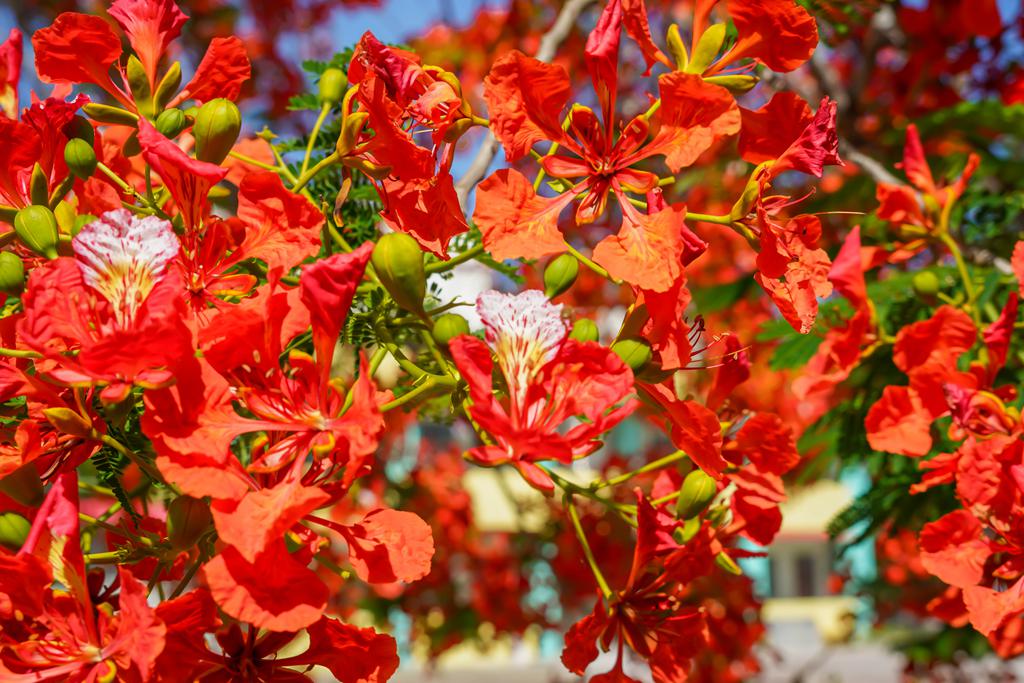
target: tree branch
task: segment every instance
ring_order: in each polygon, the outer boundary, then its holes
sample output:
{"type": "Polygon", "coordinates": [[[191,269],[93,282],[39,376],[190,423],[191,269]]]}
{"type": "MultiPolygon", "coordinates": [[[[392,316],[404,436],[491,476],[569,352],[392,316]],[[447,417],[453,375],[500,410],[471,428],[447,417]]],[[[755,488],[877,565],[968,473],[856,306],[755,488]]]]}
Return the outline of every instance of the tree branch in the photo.
{"type": "MultiPolygon", "coordinates": [[[[558,48],[568,36],[582,12],[597,0],[569,0],[563,6],[551,28],[542,37],[535,58],[543,62],[549,62],[555,57],[558,48]]],[[[493,160],[500,148],[500,144],[491,131],[488,131],[468,170],[458,181],[455,186],[460,205],[465,213],[467,207],[468,197],[474,187],[483,180],[493,160]]]]}

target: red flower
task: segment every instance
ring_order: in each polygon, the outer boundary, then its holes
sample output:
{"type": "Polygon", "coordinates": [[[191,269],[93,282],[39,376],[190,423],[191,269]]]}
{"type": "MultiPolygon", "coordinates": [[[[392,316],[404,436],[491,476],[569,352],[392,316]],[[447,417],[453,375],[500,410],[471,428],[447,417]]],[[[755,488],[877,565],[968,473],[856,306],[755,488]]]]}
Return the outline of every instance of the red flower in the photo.
{"type": "Polygon", "coordinates": [[[456,365],[468,383],[472,402],[468,411],[473,420],[496,441],[494,445],[477,446],[468,455],[483,465],[513,464],[530,484],[544,491],[553,490],[553,481],[537,464],[548,459],[567,464],[594,451],[600,444],[597,438],[632,413],[636,403],[626,399],[632,387],[632,373],[611,350],[591,342],[582,343],[568,338],[568,328],[561,316],[561,305],[551,305],[540,291],[530,290],[516,296],[487,291],[478,298],[477,309],[485,325],[488,345],[468,334],[454,339],[450,345],[456,365]],[[493,393],[491,349],[507,387],[508,402],[500,402],[493,393]],[[569,418],[584,417],[584,421],[563,433],[560,428],[569,418]]]}
{"type": "Polygon", "coordinates": [[[595,605],[594,611],[572,626],[566,635],[566,644],[561,661],[572,672],[581,675],[598,655],[598,643],[605,652],[617,641],[618,654],[612,671],[594,679],[626,682],[631,680],[623,672],[623,649],[628,647],[649,662],[655,683],[671,683],[686,679],[692,659],[706,643],[706,624],[701,610],[681,603],[679,595],[690,581],[712,570],[712,558],[705,529],[681,548],[673,539],[671,533],[676,521],[656,509],[637,490],[637,538],[631,571],[625,588],[595,605]]]}
{"type": "Polygon", "coordinates": [[[168,383],[173,377],[170,367],[192,352],[191,336],[184,322],[187,317],[181,296],[181,279],[167,267],[180,251],[180,244],[169,223],[152,216],[140,219],[123,209],[109,212],[83,228],[73,239],[75,258],[60,257],[34,270],[24,296],[25,316],[19,323],[19,335],[25,345],[43,354],[49,361],[36,365],[53,379],[70,386],[103,386],[102,400],[112,403],[124,400],[133,384],[152,387],[168,383]]]}
{"type": "Polygon", "coordinates": [[[0,675],[4,680],[125,681],[149,680],[155,672],[154,663],[164,645],[165,625],[146,602],[146,588],[123,566],[118,571],[119,593],[114,601],[101,605],[90,589],[80,548],[78,513],[78,481],[74,472],[59,476],[38,513],[29,538],[19,554],[12,556],[0,550],[0,675]],[[52,590],[49,585],[55,580],[62,584],[62,590],[52,590]]]}
{"type": "Polygon", "coordinates": [[[474,220],[480,227],[488,250],[497,258],[536,258],[565,250],[565,241],[556,225],[563,209],[579,198],[574,220],[579,226],[591,223],[604,213],[609,193],[617,198],[624,218],[617,234],[606,237],[594,248],[594,259],[614,276],[655,292],[667,291],[682,274],[684,206],[670,206],[644,215],[631,204],[627,193],[645,194],[658,186],[658,176],[632,167],[653,156],[662,156],[672,172],[694,163],[714,142],[739,130],[738,110],[731,95],[723,88],[705,83],[699,76],[678,72],[659,77],[661,105],[653,115],[641,114],[630,121],[615,140],[614,98],[618,51],[618,22],[609,20],[617,11],[618,3],[610,3],[588,43],[588,66],[603,109],[603,124],[591,109],[575,104],[568,110],[564,130],[560,114],[569,102],[570,86],[566,71],[514,52],[496,62],[484,84],[494,134],[504,145],[507,159],[512,162],[525,155],[536,143],[547,139],[559,146],[557,153],[546,156],[540,163],[548,176],[562,180],[563,193],[553,198],[539,197],[530,182],[516,170],[501,170],[480,184],[474,220]]]}

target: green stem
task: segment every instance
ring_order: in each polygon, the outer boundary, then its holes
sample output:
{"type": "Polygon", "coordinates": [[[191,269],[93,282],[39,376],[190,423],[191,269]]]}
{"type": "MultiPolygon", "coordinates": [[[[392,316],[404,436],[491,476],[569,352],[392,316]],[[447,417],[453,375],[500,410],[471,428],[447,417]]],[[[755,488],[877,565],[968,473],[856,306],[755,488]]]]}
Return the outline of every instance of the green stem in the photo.
{"type": "Polygon", "coordinates": [[[436,261],[425,266],[425,270],[428,274],[447,271],[461,264],[474,258],[484,252],[484,246],[480,244],[465,251],[453,257],[446,261],[436,261]]]}
{"type": "Polygon", "coordinates": [[[964,305],[967,310],[971,315],[975,322],[980,328],[980,317],[978,313],[977,308],[974,304],[976,300],[976,292],[961,251],[955,240],[951,237],[947,231],[943,230],[938,233],[939,240],[945,245],[952,255],[955,261],[956,266],[963,284],[967,299],[964,305]]]}
{"type": "Polygon", "coordinates": [[[621,284],[621,280],[611,277],[607,270],[597,264],[587,257],[585,256],[570,244],[566,243],[569,252],[573,254],[577,259],[579,261],[599,275],[609,280],[615,284],[621,284]]]}
{"type": "Polygon", "coordinates": [[[248,165],[251,165],[261,169],[271,171],[280,174],[288,173],[279,166],[267,164],[254,158],[232,151],[228,155],[248,165]]]}
{"type": "Polygon", "coordinates": [[[574,530],[583,550],[584,556],[590,568],[606,602],[611,600],[613,593],[605,578],[600,570],[581,524],[578,512],[573,500],[572,494],[567,493],[564,498],[574,530]]]}
{"type": "Polygon", "coordinates": [[[677,451],[646,464],[636,469],[606,480],[594,482],[590,488],[596,490],[610,486],[615,486],[624,483],[637,476],[645,473],[658,470],[668,465],[688,457],[684,451],[677,451]]]}
{"type": "Polygon", "coordinates": [[[331,103],[324,103],[322,106],[310,135],[305,152],[304,158],[300,170],[300,177],[306,173],[309,164],[313,149],[317,140],[321,128],[331,108],[331,103]]]}
{"type": "Polygon", "coordinates": [[[35,359],[42,358],[42,355],[34,351],[26,350],[4,348],[0,348],[0,356],[19,358],[24,358],[35,359]]]}
{"type": "Polygon", "coordinates": [[[87,564],[116,564],[123,555],[117,551],[108,551],[110,552],[93,553],[84,555],[84,559],[87,564]]]}
{"type": "Polygon", "coordinates": [[[339,157],[338,153],[334,152],[320,161],[307,171],[301,173],[292,186],[291,191],[296,193],[303,189],[315,176],[325,169],[333,165],[338,161],[339,157]]]}
{"type": "Polygon", "coordinates": [[[116,439],[108,435],[102,435],[99,440],[104,444],[113,448],[133,462],[154,481],[163,482],[163,478],[153,465],[144,458],[128,448],[116,439]]]}
{"type": "Polygon", "coordinates": [[[450,387],[454,387],[456,383],[453,378],[430,375],[413,389],[392,401],[381,406],[381,412],[386,412],[402,406],[414,401],[420,397],[428,394],[436,388],[445,386],[450,387]]]}
{"type": "Polygon", "coordinates": [[[704,222],[722,225],[732,225],[733,219],[728,215],[716,215],[695,213],[687,211],[686,215],[686,219],[700,222],[704,222]]]}

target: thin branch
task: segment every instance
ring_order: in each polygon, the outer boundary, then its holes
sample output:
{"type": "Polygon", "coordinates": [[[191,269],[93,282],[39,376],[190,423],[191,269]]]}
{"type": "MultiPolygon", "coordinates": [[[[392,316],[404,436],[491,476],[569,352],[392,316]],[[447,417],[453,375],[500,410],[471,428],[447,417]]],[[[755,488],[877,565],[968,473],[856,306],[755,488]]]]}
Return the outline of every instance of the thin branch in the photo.
{"type": "MultiPolygon", "coordinates": [[[[550,62],[555,56],[558,48],[568,36],[582,12],[597,0],[568,0],[559,13],[553,25],[542,37],[535,58],[543,62],[550,62]]],[[[469,194],[484,178],[494,158],[500,148],[500,144],[491,131],[488,131],[469,168],[455,186],[460,205],[464,212],[467,207],[469,194]]]]}

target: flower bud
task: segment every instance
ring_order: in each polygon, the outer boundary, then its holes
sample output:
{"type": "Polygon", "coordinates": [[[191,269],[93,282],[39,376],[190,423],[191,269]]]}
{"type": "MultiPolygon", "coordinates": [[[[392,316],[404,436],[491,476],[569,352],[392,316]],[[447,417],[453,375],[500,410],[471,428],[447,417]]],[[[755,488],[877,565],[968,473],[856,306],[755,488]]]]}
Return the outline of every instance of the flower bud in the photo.
{"type": "Polygon", "coordinates": [[[569,336],[573,339],[582,342],[597,342],[599,339],[599,330],[597,325],[593,320],[585,318],[581,318],[574,323],[569,336]]]}
{"type": "Polygon", "coordinates": [[[162,110],[171,100],[181,84],[182,74],[180,62],[175,61],[169,68],[157,86],[153,96],[154,106],[156,111],[162,110]]]}
{"type": "Polygon", "coordinates": [[[27,519],[21,515],[14,512],[0,513],[0,545],[12,551],[18,551],[24,544],[30,532],[31,525],[27,519]]]}
{"type": "Polygon", "coordinates": [[[97,165],[97,159],[93,147],[83,139],[75,138],[68,141],[64,151],[64,158],[69,170],[77,177],[84,180],[92,176],[95,172],[97,165]]]}
{"type": "Polygon", "coordinates": [[[38,507],[44,499],[44,491],[42,482],[34,464],[28,462],[0,479],[0,492],[22,505],[29,507],[38,507]]]}
{"type": "Polygon", "coordinates": [[[705,82],[723,87],[727,89],[734,94],[742,94],[748,92],[759,82],[759,78],[755,76],[747,74],[737,74],[735,75],[716,76],[705,78],[705,82]]]}
{"type": "Polygon", "coordinates": [[[650,361],[652,357],[652,350],[649,343],[641,339],[621,339],[613,344],[611,348],[624,362],[628,366],[635,372],[641,371],[650,361]]]}
{"type": "Polygon", "coordinates": [[[164,110],[157,118],[154,126],[165,138],[172,139],[176,137],[188,127],[188,121],[184,111],[176,108],[164,110]]]}
{"type": "Polygon", "coordinates": [[[172,501],[168,507],[166,520],[168,538],[173,548],[179,550],[191,549],[209,528],[212,522],[212,517],[208,504],[203,500],[183,495],[172,501]]]}
{"type": "Polygon", "coordinates": [[[222,98],[217,98],[206,103],[200,107],[195,117],[195,123],[192,130],[196,143],[195,149],[197,158],[202,161],[218,164],[225,159],[237,140],[241,127],[241,116],[237,106],[229,100],[222,98]]]}
{"type": "Polygon", "coordinates": [[[49,179],[48,174],[44,172],[40,164],[36,163],[33,168],[29,183],[29,193],[32,204],[45,205],[49,205],[49,179]]]}
{"type": "Polygon", "coordinates": [[[125,66],[125,73],[130,91],[137,106],[150,104],[152,93],[150,88],[149,79],[141,62],[135,55],[130,55],[125,66]]]}
{"type": "Polygon", "coordinates": [[[52,259],[57,257],[58,228],[56,218],[52,211],[47,206],[33,205],[21,209],[16,215],[14,221],[15,232],[23,244],[36,253],[52,259]]]}
{"type": "Polygon", "coordinates": [[[669,26],[667,32],[666,39],[668,51],[676,65],[677,70],[685,70],[689,61],[687,51],[683,40],[681,36],[679,26],[674,23],[669,26]]]}
{"type": "Polygon", "coordinates": [[[717,494],[717,486],[714,478],[699,469],[695,469],[685,477],[677,502],[677,518],[685,520],[698,516],[711,502],[717,494]]]}
{"type": "Polygon", "coordinates": [[[678,543],[683,544],[687,543],[694,538],[701,528],[703,523],[700,517],[694,517],[684,520],[684,524],[673,532],[673,536],[678,543]]]}
{"type": "Polygon", "coordinates": [[[915,274],[912,280],[912,286],[915,293],[918,297],[926,299],[932,299],[937,295],[941,288],[941,282],[934,272],[926,270],[915,274]]]}
{"type": "Polygon", "coordinates": [[[718,567],[731,574],[738,576],[742,576],[743,572],[737,563],[728,555],[723,551],[718,553],[715,558],[715,562],[718,567]]]}
{"type": "Polygon", "coordinates": [[[95,142],[95,130],[91,123],[82,116],[76,115],[72,119],[63,129],[64,134],[70,139],[77,138],[85,141],[92,147],[95,142]]]}
{"type": "Polygon", "coordinates": [[[562,294],[572,286],[577,278],[579,271],[579,262],[572,254],[564,253],[552,260],[545,269],[543,276],[545,287],[544,294],[550,299],[562,294]]]}
{"type": "Polygon", "coordinates": [[[25,282],[25,273],[24,264],[21,258],[11,251],[0,252],[0,290],[9,294],[18,295],[23,291],[25,282]]]}
{"type": "Polygon", "coordinates": [[[319,101],[323,104],[337,104],[341,102],[348,84],[347,78],[343,71],[333,67],[325,70],[321,76],[318,85],[319,101]]]}
{"type": "Polygon", "coordinates": [[[365,124],[369,116],[368,112],[354,112],[343,117],[341,128],[336,145],[336,150],[339,156],[344,157],[349,155],[354,149],[365,124]]]}
{"type": "Polygon", "coordinates": [[[97,122],[117,125],[136,126],[139,118],[136,114],[120,108],[98,103],[90,103],[83,106],[82,110],[91,118],[97,122]]]}
{"type": "Polygon", "coordinates": [[[425,284],[424,255],[415,239],[404,233],[396,232],[383,235],[374,248],[371,258],[371,262],[379,280],[399,306],[412,312],[423,313],[423,301],[425,297],[425,284]]]}
{"type": "Polygon", "coordinates": [[[702,74],[712,63],[718,55],[726,36],[726,28],[725,24],[720,23],[709,26],[700,37],[685,71],[689,73],[702,74]]]}
{"type": "Polygon", "coordinates": [[[465,318],[457,314],[452,313],[448,313],[439,317],[435,322],[432,329],[432,337],[440,346],[447,346],[452,339],[470,332],[469,325],[465,318]]]}

